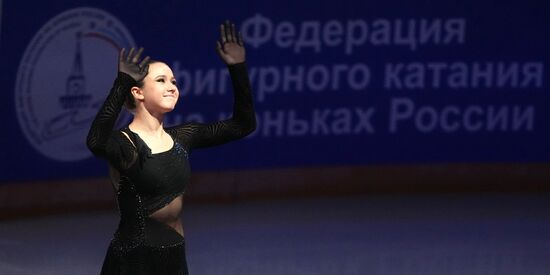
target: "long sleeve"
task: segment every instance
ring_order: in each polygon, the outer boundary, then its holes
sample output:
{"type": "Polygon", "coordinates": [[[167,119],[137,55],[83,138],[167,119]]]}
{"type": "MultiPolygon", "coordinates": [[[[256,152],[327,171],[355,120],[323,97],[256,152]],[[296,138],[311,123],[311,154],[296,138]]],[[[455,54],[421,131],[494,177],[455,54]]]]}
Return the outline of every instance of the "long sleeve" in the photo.
{"type": "Polygon", "coordinates": [[[133,85],[136,85],[135,80],[127,74],[119,72],[117,77],[111,90],[105,101],[93,121],[87,137],[87,146],[92,153],[96,156],[110,159],[109,148],[112,147],[111,141],[112,137],[113,128],[123,105],[127,94],[133,85]]]}
{"type": "Polygon", "coordinates": [[[188,123],[167,129],[167,131],[175,132],[176,136],[181,140],[187,143],[189,149],[208,147],[218,145],[242,138],[253,132],[256,128],[256,120],[250,84],[246,64],[245,62],[228,66],[229,73],[232,82],[234,98],[233,111],[232,117],[228,119],[208,124],[200,123],[188,123]]]}

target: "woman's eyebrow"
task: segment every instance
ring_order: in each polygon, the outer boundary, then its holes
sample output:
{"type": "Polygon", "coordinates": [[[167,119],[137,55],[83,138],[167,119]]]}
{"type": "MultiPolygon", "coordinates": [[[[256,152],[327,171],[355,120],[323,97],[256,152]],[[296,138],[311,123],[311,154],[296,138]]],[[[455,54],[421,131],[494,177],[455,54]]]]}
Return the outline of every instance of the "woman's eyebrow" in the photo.
{"type": "MultiPolygon", "coordinates": [[[[165,77],[166,77],[166,75],[159,75],[154,78],[165,77]]],[[[171,79],[175,79],[175,76],[172,76],[171,79]]]]}

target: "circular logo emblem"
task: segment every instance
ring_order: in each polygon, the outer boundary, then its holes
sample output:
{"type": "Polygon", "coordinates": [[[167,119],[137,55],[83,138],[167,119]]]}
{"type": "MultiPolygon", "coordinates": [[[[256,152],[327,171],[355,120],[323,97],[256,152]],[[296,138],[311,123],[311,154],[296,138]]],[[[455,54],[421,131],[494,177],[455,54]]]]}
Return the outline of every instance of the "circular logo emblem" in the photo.
{"type": "MultiPolygon", "coordinates": [[[[110,90],[117,72],[118,52],[121,47],[133,47],[135,43],[129,32],[119,20],[107,12],[94,8],[82,7],[63,12],[50,20],[37,32],[27,47],[19,65],[15,87],[15,107],[20,126],[30,144],[46,157],[60,161],[76,161],[92,156],[85,144],[86,138],[90,125],[110,90]]],[[[129,115],[125,113],[119,117],[118,125],[129,119],[129,115]]]]}

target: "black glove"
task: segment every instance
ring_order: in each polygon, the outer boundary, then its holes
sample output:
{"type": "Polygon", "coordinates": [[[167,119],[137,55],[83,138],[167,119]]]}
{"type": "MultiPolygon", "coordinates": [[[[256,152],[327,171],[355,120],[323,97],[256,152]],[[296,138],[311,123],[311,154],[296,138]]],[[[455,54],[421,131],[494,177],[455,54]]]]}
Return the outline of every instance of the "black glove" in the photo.
{"type": "Polygon", "coordinates": [[[245,62],[245,50],[241,33],[237,33],[235,29],[235,25],[228,20],[225,23],[220,25],[220,39],[217,43],[217,51],[220,56],[224,62],[228,65],[232,65],[240,63],[245,62]]]}
{"type": "Polygon", "coordinates": [[[127,57],[124,56],[125,52],[125,48],[120,49],[118,71],[127,74],[132,77],[136,81],[140,81],[147,75],[148,71],[148,62],[151,58],[149,56],[145,57],[140,63],[139,61],[140,57],[143,51],[143,48],[140,48],[136,53],[134,48],[132,47],[128,53],[127,57]]]}

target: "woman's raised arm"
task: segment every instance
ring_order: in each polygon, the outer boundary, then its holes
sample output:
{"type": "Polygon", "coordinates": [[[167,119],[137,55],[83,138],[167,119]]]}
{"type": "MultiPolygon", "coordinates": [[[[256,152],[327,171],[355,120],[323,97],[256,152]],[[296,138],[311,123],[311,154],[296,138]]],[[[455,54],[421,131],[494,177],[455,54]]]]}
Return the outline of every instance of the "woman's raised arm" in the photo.
{"type": "Polygon", "coordinates": [[[131,87],[135,86],[138,80],[143,79],[147,73],[147,64],[149,57],[144,58],[140,64],[139,59],[143,49],[142,47],[136,54],[133,47],[125,57],[125,49],[122,48],[119,55],[118,75],[109,94],[97,114],[93,121],[87,136],[87,146],[92,153],[97,156],[107,158],[107,143],[112,132],[115,123],[127,96],[129,96],[131,87]]]}
{"type": "Polygon", "coordinates": [[[220,26],[220,39],[217,43],[217,51],[220,56],[228,68],[232,83],[234,97],[233,114],[230,119],[215,122],[210,124],[200,123],[189,123],[166,129],[169,131],[174,131],[179,138],[188,143],[189,149],[209,147],[221,144],[244,137],[254,131],[256,127],[256,120],[249,78],[245,61],[245,50],[243,41],[241,35],[236,33],[234,24],[227,21],[220,26]]]}

